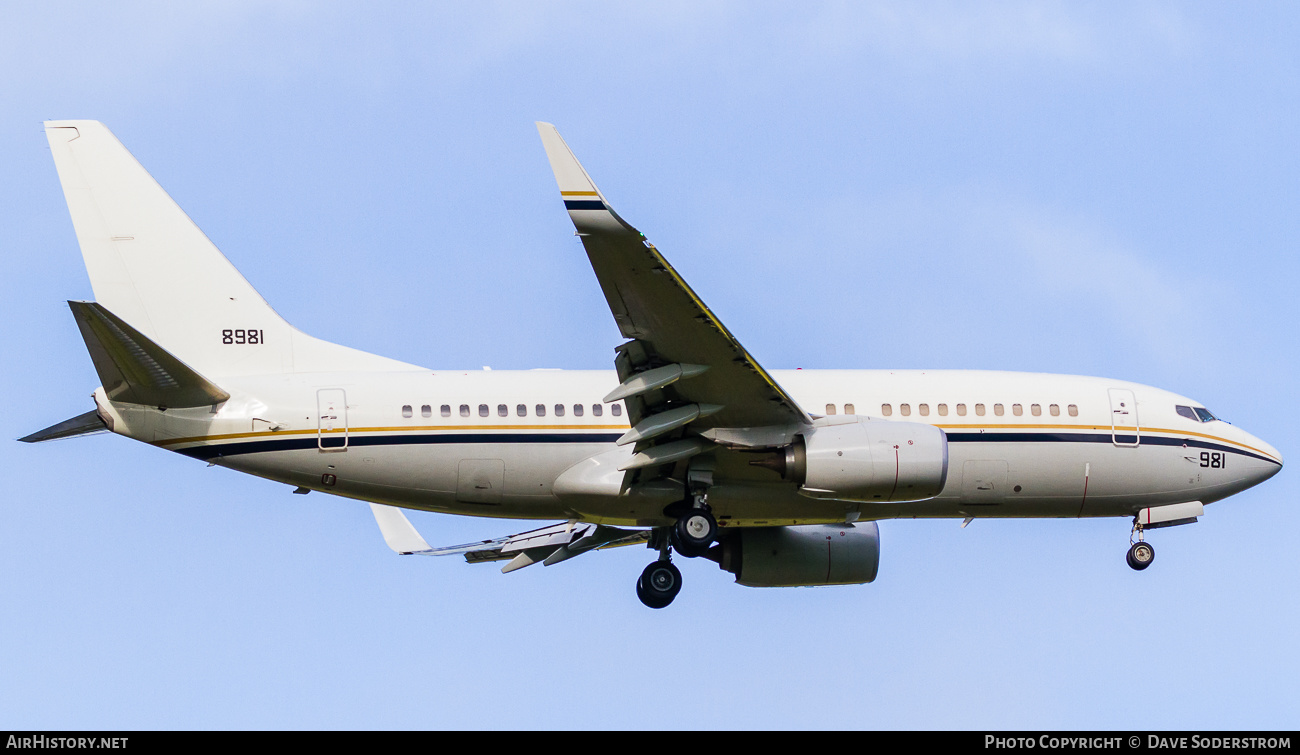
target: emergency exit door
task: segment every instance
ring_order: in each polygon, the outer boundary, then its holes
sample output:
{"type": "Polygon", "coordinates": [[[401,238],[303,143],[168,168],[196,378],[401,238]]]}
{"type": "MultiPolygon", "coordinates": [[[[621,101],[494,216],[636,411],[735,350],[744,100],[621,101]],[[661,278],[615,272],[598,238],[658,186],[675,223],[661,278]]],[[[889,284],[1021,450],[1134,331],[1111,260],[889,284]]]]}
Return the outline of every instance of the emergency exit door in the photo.
{"type": "Polygon", "coordinates": [[[321,389],[317,391],[318,403],[318,446],[321,451],[346,451],[348,444],[348,429],[346,397],[344,389],[321,389]]]}

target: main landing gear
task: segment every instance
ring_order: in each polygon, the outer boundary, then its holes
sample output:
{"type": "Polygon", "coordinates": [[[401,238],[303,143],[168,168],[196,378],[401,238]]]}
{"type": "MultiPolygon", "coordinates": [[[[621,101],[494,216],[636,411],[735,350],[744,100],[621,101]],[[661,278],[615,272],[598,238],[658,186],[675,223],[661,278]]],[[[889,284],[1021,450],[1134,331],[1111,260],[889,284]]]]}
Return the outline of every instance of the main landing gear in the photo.
{"type": "Polygon", "coordinates": [[[682,581],[680,571],[669,560],[659,560],[647,566],[638,579],[636,586],[637,595],[643,604],[654,609],[664,608],[671,603],[681,589],[682,581]]]}
{"type": "Polygon", "coordinates": [[[1135,519],[1130,539],[1131,546],[1127,553],[1126,559],[1128,564],[1132,569],[1140,571],[1150,566],[1155,556],[1155,551],[1152,545],[1144,542],[1143,535],[1143,526],[1135,519]]]}
{"type": "Polygon", "coordinates": [[[706,505],[699,508],[693,508],[681,516],[673,527],[674,544],[678,552],[685,557],[693,558],[703,555],[717,539],[718,524],[706,505]]]}
{"type": "Polygon", "coordinates": [[[674,513],[673,509],[681,511],[674,526],[656,529],[648,546],[659,549],[659,559],[647,566],[637,581],[636,590],[638,598],[648,607],[658,609],[669,605],[681,589],[682,579],[680,572],[671,562],[671,551],[675,550],[680,556],[692,558],[704,555],[718,538],[718,525],[707,503],[707,494],[701,491],[685,501],[672,505],[666,513],[674,513]]]}

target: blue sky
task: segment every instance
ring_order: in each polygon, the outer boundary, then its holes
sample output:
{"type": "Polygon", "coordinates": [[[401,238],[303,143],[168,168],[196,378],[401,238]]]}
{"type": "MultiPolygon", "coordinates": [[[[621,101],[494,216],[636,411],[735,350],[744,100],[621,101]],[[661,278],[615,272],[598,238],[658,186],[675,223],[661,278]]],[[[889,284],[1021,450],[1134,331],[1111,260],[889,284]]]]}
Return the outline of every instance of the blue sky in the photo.
{"type": "MultiPolygon", "coordinates": [[[[982,368],[1106,375],[1189,394],[1294,458],[1299,167],[1300,11],[1286,3],[471,3],[39,3],[6,3],[0,15],[0,211],[5,214],[0,437],[15,438],[88,409],[96,378],[64,300],[92,297],[40,125],[47,118],[102,119],[281,314],[310,334],[432,367],[607,368],[619,337],[560,202],[532,121],[553,121],[619,212],[645,232],[766,367],[982,368]]],[[[1199,524],[1156,532],[1157,564],[1139,575],[1126,567],[1127,520],[884,521],[880,578],[864,587],[780,590],[742,589],[710,562],[685,562],[685,590],[669,610],[644,610],[631,589],[649,554],[632,548],[503,576],[494,567],[392,555],[363,504],[290,490],[109,435],[0,451],[0,728],[340,728],[409,727],[1296,728],[1298,488],[1292,471],[1209,509],[1199,524]]],[[[516,523],[413,514],[431,543],[455,543],[519,531],[516,523]]]]}

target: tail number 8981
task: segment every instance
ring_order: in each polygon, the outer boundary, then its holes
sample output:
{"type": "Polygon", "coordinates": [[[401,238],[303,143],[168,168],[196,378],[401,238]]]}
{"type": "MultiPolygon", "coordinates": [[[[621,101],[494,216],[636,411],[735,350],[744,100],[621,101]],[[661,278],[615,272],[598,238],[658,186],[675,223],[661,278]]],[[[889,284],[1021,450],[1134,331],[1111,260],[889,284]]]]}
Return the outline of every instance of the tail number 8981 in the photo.
{"type": "Polygon", "coordinates": [[[222,344],[256,345],[265,343],[263,332],[261,329],[224,329],[222,332],[222,344]]]}

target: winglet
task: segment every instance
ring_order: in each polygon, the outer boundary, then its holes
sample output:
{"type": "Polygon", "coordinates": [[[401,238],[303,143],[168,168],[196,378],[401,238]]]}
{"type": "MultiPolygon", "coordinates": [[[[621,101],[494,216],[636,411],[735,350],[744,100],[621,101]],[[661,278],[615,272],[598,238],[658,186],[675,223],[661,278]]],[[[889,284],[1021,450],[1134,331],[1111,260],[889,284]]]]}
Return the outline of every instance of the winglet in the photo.
{"type": "Polygon", "coordinates": [[[400,508],[380,504],[370,503],[371,509],[387,545],[395,552],[406,555],[432,550],[427,543],[404,515],[400,508]]]}
{"type": "Polygon", "coordinates": [[[640,233],[615,213],[553,125],[537,121],[538,130],[566,209],[580,236],[595,233],[629,234],[639,238],[640,233]]]}
{"type": "MultiPolygon", "coordinates": [[[[558,132],[554,125],[542,122],[535,122],[558,186],[567,206],[572,202],[589,202],[602,200],[602,196],[592,180],[558,132]]],[[[603,206],[581,209],[604,209],[603,206]]]]}

